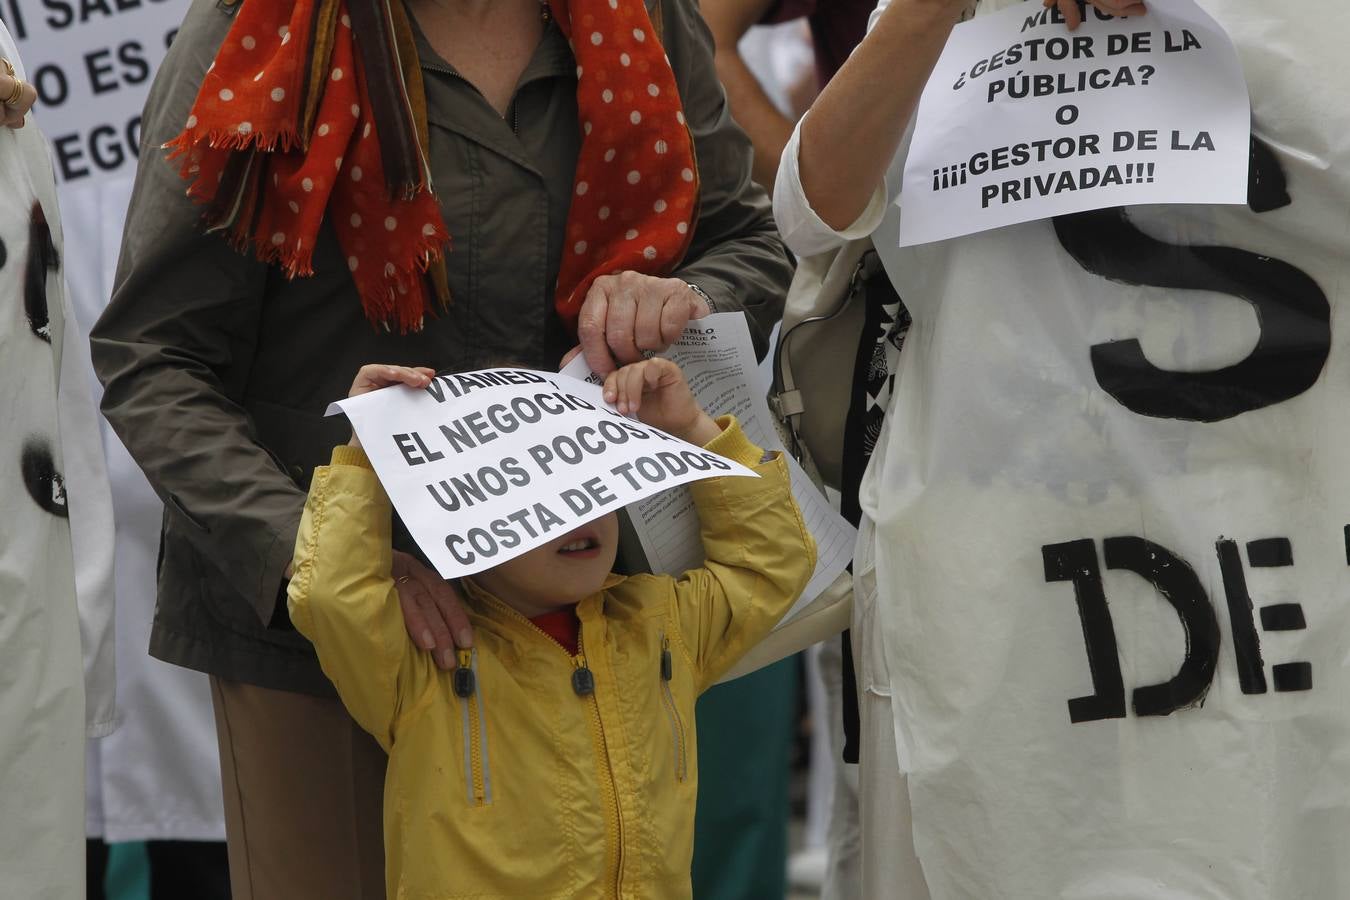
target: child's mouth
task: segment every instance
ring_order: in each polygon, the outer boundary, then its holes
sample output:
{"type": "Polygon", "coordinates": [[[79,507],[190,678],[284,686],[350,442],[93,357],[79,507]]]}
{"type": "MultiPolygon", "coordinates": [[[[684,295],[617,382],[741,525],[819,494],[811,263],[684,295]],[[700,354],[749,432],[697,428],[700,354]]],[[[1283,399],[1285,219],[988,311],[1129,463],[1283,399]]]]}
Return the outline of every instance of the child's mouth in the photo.
{"type": "Polygon", "coordinates": [[[570,541],[559,548],[557,552],[561,555],[570,558],[590,558],[598,555],[600,547],[598,540],[590,536],[586,536],[570,541]]]}

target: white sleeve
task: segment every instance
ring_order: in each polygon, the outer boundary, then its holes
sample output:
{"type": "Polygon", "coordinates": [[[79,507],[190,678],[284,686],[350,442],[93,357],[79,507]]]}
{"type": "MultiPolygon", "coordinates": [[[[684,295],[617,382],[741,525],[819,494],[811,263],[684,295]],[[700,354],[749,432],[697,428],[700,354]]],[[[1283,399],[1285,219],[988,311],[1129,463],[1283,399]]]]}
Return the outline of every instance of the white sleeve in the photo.
{"type": "Polygon", "coordinates": [[[803,117],[798,123],[784,149],[774,187],[773,208],[779,231],[789,249],[800,258],[815,256],[851,241],[869,236],[881,222],[886,208],[887,188],[884,180],[877,185],[865,209],[853,223],[843,230],[835,230],[823,221],[812,207],[801,185],[798,158],[803,117]]]}

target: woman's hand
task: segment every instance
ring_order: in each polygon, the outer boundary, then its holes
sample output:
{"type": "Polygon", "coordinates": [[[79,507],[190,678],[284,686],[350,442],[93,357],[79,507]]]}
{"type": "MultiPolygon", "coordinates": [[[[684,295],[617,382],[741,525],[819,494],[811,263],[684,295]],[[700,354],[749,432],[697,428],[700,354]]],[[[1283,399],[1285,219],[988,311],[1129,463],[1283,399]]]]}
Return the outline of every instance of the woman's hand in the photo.
{"type": "MultiPolygon", "coordinates": [[[[412,367],[372,364],[361,367],[348,393],[348,397],[354,397],[397,384],[403,384],[416,388],[425,388],[435,374],[435,370],[425,367],[412,367]]],[[[354,430],[348,445],[355,447],[361,446],[354,430]]]]}
{"type": "Polygon", "coordinates": [[[609,374],[603,385],[603,395],[606,401],[614,404],[620,413],[637,415],[641,421],[698,446],[706,444],[722,432],[717,424],[697,403],[678,365],[665,358],[653,358],[625,366],[609,374]]]}
{"type": "MultiPolygon", "coordinates": [[[[1138,16],[1146,13],[1146,4],[1140,0],[1089,0],[1093,6],[1105,13],[1115,16],[1138,16]]],[[[1081,23],[1082,17],[1076,0],[1042,0],[1044,8],[1057,6],[1067,23],[1069,29],[1074,31],[1081,23]]]]}
{"type": "Polygon", "coordinates": [[[680,336],[689,320],[705,317],[711,312],[706,301],[678,278],[663,278],[626,271],[597,278],[589,289],[578,318],[578,335],[580,347],[592,371],[600,375],[609,375],[620,365],[637,362],[643,358],[644,351],[660,352],[666,349],[680,336]]]}
{"type": "Polygon", "coordinates": [[[392,571],[406,628],[415,646],[432,653],[434,663],[443,670],[456,668],[455,649],[473,647],[473,632],[457,589],[410,554],[395,550],[392,571]]]}
{"type": "Polygon", "coordinates": [[[37,100],[36,89],[30,84],[20,81],[8,60],[0,58],[0,104],[0,126],[16,129],[24,127],[26,116],[37,100]],[[4,102],[12,97],[16,98],[13,103],[4,102]]]}

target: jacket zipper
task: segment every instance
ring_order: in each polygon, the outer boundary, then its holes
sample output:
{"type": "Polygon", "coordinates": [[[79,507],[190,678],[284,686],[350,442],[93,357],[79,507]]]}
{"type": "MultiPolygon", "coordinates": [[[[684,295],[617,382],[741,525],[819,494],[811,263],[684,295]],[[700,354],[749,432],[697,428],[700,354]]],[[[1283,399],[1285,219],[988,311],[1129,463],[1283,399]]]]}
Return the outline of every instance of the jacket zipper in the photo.
{"type": "MultiPolygon", "coordinates": [[[[601,768],[602,783],[600,792],[606,801],[609,820],[615,840],[614,898],[622,897],[623,853],[624,849],[622,811],[618,801],[614,775],[593,681],[588,694],[581,696],[588,704],[596,748],[604,764],[601,768]]],[[[578,635],[578,654],[573,658],[574,672],[573,689],[579,688],[577,677],[582,671],[590,674],[584,655],[583,635],[578,635]]]]}
{"type": "Polygon", "coordinates": [[[676,762],[676,780],[681,783],[685,781],[687,773],[686,748],[686,736],[683,723],[681,718],[670,687],[670,683],[673,676],[673,664],[668,637],[662,632],[661,637],[662,646],[660,671],[663,700],[671,726],[674,745],[674,754],[676,762]]]}
{"type": "Polygon", "coordinates": [[[476,650],[459,650],[459,666],[454,675],[456,693],[460,696],[464,739],[464,757],[469,763],[466,785],[469,804],[480,807],[490,804],[492,799],[487,733],[484,715],[482,696],[477,683],[476,660],[476,650]]]}
{"type": "MultiPolygon", "coordinates": [[[[423,68],[430,71],[449,76],[467,85],[482,96],[475,85],[459,73],[448,68],[435,65],[424,65],[423,68]]],[[[519,135],[519,122],[517,98],[520,90],[531,82],[526,82],[517,86],[517,90],[512,95],[509,108],[511,112],[510,126],[514,134],[519,135]]]]}
{"type": "Polygon", "coordinates": [[[618,800],[614,775],[595,691],[593,676],[587,664],[584,649],[584,634],[578,633],[578,652],[574,657],[550,635],[521,614],[490,595],[486,595],[486,599],[504,613],[518,620],[542,637],[552,647],[569,659],[573,666],[572,687],[582,700],[587,701],[596,751],[602,764],[600,771],[601,780],[600,789],[606,803],[609,827],[608,834],[614,834],[615,845],[614,850],[613,895],[616,900],[621,896],[624,848],[622,812],[618,800]],[[589,688],[583,691],[583,685],[589,688]]]}

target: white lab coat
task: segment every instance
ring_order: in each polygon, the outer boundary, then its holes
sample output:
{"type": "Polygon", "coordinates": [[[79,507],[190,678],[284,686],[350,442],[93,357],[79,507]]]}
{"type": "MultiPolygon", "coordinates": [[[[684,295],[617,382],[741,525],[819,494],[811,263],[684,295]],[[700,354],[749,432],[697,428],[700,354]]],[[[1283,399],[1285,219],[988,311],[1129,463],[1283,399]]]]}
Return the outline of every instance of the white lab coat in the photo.
{"type": "Polygon", "coordinates": [[[786,148],[776,187],[775,212],[788,245],[805,256],[870,233],[913,317],[880,440],[863,481],[855,612],[864,713],[863,798],[881,793],[894,810],[912,806],[912,822],[864,832],[870,897],[1291,900],[1350,896],[1350,857],[1340,851],[1350,837],[1350,646],[1350,502],[1349,335],[1339,326],[1350,311],[1350,101],[1334,73],[1350,32],[1350,9],[1340,0],[1285,5],[1199,0],[1234,39],[1251,90],[1253,130],[1275,160],[1259,164],[1261,205],[1132,207],[1127,214],[1031,223],[914,248],[898,249],[897,177],[846,233],[832,233],[806,205],[796,170],[798,134],[786,148]],[[1145,360],[1129,368],[1108,353],[1137,338],[1145,360]],[[1192,281],[1190,290],[1157,287],[1180,271],[1192,281]],[[868,728],[868,709],[885,711],[890,727],[868,728]],[[1239,386],[1231,373],[1242,363],[1259,376],[1239,386]]]}

